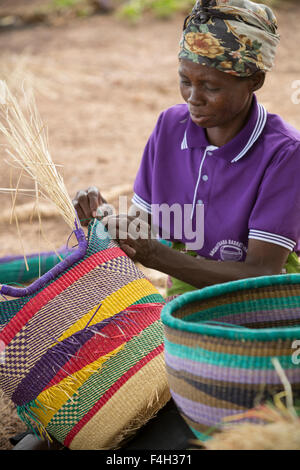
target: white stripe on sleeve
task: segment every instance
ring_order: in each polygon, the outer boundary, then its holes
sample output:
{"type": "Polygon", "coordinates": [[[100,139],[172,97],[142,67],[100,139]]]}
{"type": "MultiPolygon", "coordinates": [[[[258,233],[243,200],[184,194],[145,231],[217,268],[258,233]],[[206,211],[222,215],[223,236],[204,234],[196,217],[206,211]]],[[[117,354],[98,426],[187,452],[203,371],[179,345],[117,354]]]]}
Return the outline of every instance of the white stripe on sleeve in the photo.
{"type": "Polygon", "coordinates": [[[293,251],[296,245],[296,242],[290,239],[277,234],[267,232],[253,229],[250,229],[249,234],[249,238],[263,241],[276,244],[284,247],[290,250],[291,251],[293,251]]]}
{"type": "Polygon", "coordinates": [[[144,211],[150,214],[152,213],[151,204],[150,204],[145,201],[135,193],[132,199],[132,203],[136,205],[136,206],[140,208],[144,211]]]}

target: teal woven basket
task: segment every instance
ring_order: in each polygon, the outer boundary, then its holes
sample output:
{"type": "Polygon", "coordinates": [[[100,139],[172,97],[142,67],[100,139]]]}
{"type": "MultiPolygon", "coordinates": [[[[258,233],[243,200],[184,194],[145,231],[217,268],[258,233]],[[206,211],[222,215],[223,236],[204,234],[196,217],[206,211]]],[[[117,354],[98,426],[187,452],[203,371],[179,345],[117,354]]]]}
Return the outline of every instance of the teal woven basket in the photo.
{"type": "Polygon", "coordinates": [[[217,285],[184,294],[165,305],[162,311],[162,319],[164,326],[165,348],[165,359],[169,384],[172,396],[183,417],[197,438],[203,440],[209,438],[212,430],[222,430],[224,417],[243,413],[261,403],[272,401],[275,394],[283,390],[283,385],[271,359],[277,358],[292,388],[295,402],[300,398],[300,274],[277,276],[254,278],[217,285]]]}

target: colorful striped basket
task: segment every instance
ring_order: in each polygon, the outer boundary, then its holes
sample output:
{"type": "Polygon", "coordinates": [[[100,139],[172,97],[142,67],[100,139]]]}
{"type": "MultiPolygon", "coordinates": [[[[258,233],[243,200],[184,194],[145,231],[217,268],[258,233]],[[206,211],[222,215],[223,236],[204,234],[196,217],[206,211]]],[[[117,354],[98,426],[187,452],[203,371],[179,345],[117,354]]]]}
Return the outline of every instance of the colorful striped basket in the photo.
{"type": "Polygon", "coordinates": [[[263,402],[272,401],[275,394],[284,391],[281,379],[274,366],[274,357],[279,361],[281,371],[286,377],[291,386],[295,401],[300,399],[300,274],[277,276],[254,278],[218,285],[187,293],[165,305],[162,312],[165,341],[165,358],[171,394],[184,418],[198,439],[203,440],[208,438],[213,430],[222,430],[224,423],[224,418],[240,414],[263,402]]]}
{"type": "Polygon", "coordinates": [[[76,230],[79,247],[50,271],[25,289],[16,289],[3,284],[1,291],[2,297],[8,295],[17,299],[0,301],[0,345],[4,346],[0,355],[0,387],[17,406],[20,417],[30,426],[38,429],[41,435],[48,438],[52,436],[70,449],[112,449],[121,447],[123,443],[162,408],[170,397],[165,369],[163,343],[163,327],[160,316],[164,300],[152,284],[109,236],[101,223],[95,220],[89,227],[88,242],[81,228],[76,230]]]}

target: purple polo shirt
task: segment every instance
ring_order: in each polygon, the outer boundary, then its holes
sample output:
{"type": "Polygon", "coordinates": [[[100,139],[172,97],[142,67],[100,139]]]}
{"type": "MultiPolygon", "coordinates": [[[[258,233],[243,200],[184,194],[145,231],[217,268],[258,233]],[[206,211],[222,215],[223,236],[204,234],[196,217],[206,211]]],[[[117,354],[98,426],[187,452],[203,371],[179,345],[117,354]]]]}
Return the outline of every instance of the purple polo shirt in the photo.
{"type": "MultiPolygon", "coordinates": [[[[197,223],[196,212],[197,204],[204,207],[204,244],[197,252],[201,256],[217,260],[230,260],[243,261],[246,256],[249,238],[256,239],[286,247],[291,251],[300,251],[300,186],[299,182],[300,158],[300,132],[285,122],[278,116],[267,112],[254,96],[249,120],[245,126],[233,140],[220,148],[209,145],[204,128],[195,125],[192,121],[186,104],[179,104],[168,109],[161,114],[154,130],[146,146],[134,186],[133,203],[148,213],[154,214],[153,207],[164,204],[171,206],[175,203],[183,208],[185,204],[191,207],[191,218],[194,229],[197,223]]],[[[171,227],[169,239],[174,241],[174,228],[171,227]]],[[[183,232],[180,242],[188,242],[183,232]]],[[[203,229],[198,225],[196,229],[203,229]]]]}

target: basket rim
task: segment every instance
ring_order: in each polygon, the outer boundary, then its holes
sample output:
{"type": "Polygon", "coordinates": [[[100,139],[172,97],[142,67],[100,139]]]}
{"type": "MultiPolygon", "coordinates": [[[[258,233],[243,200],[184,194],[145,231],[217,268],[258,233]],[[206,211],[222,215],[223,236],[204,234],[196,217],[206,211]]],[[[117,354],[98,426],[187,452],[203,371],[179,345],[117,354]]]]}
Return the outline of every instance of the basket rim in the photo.
{"type": "MultiPolygon", "coordinates": [[[[206,287],[202,289],[185,293],[174,299],[165,305],[162,310],[161,317],[164,326],[178,330],[181,330],[186,332],[237,340],[249,340],[270,341],[278,339],[300,339],[300,323],[298,327],[287,327],[252,329],[243,330],[239,327],[235,328],[204,324],[200,322],[188,322],[183,319],[173,317],[174,312],[190,303],[210,299],[214,297],[220,297],[225,294],[251,289],[260,288],[270,286],[300,284],[300,274],[282,274],[284,275],[265,276],[253,278],[249,278],[206,287]]],[[[299,307],[300,305],[300,295],[299,297],[299,307]]]]}

